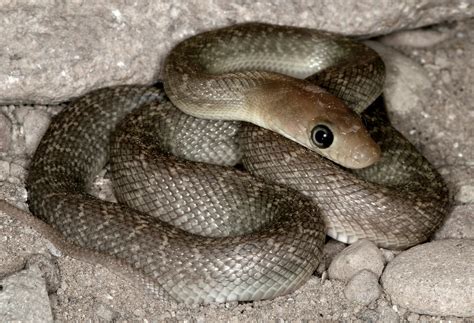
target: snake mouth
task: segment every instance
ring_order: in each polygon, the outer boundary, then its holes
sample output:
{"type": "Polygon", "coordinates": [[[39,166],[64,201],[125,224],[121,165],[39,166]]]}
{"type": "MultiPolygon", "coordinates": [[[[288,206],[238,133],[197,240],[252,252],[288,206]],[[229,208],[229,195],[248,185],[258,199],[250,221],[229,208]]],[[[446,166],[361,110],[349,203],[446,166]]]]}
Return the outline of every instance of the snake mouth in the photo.
{"type": "Polygon", "coordinates": [[[357,147],[355,147],[354,152],[351,157],[351,167],[348,167],[354,169],[359,169],[368,167],[376,163],[380,160],[381,156],[381,150],[379,146],[374,142],[370,142],[372,143],[367,143],[357,147]]]}

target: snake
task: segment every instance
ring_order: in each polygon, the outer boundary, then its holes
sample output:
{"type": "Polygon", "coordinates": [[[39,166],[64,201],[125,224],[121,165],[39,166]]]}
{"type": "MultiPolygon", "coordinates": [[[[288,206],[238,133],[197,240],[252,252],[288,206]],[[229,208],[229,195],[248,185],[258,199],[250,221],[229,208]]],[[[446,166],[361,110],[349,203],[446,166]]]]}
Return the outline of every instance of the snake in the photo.
{"type": "Polygon", "coordinates": [[[443,221],[449,206],[448,190],[440,174],[390,123],[383,101],[385,66],[379,55],[361,42],[334,33],[306,28],[256,23],[246,23],[203,32],[176,44],[164,61],[162,82],[151,85],[120,85],[98,89],[71,100],[63,110],[53,118],[32,159],[26,181],[30,212],[60,233],[67,242],[84,250],[111,256],[137,271],[164,296],[179,303],[205,303],[270,299],[293,292],[309,279],[320,262],[326,235],[345,243],[367,238],[382,248],[404,249],[427,240],[443,221]],[[118,201],[104,201],[88,193],[89,184],[107,164],[118,201]]]}

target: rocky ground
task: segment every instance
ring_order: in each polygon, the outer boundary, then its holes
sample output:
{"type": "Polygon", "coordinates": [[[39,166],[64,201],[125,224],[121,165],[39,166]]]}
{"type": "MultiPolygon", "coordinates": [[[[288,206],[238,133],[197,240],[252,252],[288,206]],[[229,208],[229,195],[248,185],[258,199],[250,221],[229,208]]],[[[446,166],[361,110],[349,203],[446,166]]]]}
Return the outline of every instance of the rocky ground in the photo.
{"type": "MultiPolygon", "coordinates": [[[[95,87],[126,82],[150,82],[159,72],[159,62],[174,42],[199,30],[216,26],[244,20],[256,20],[295,24],[313,20],[309,25],[356,35],[384,35],[369,44],[380,52],[387,64],[389,74],[385,92],[392,121],[440,171],[449,185],[453,201],[453,208],[444,225],[435,235],[433,241],[400,253],[379,249],[366,240],[347,247],[330,239],[325,248],[326,256],[318,271],[301,289],[290,295],[267,301],[189,307],[158,300],[115,272],[99,264],[92,264],[65,255],[26,222],[20,220],[24,214],[0,204],[0,321],[23,320],[43,321],[124,320],[159,320],[234,321],[318,319],[376,321],[418,321],[448,319],[453,321],[474,320],[474,173],[474,18],[473,3],[469,1],[420,1],[413,7],[401,0],[399,5],[390,7],[390,1],[379,1],[377,11],[371,1],[360,1],[349,10],[337,1],[326,5],[326,15],[318,15],[325,10],[309,3],[288,1],[289,8],[284,10],[275,5],[214,2],[209,9],[221,11],[224,16],[202,18],[190,9],[203,13],[205,9],[192,1],[188,6],[159,4],[140,7],[117,4],[81,5],[86,8],[55,7],[47,1],[40,5],[31,1],[25,10],[18,10],[14,2],[0,3],[0,13],[5,31],[0,31],[4,44],[0,53],[0,89],[0,101],[7,105],[0,106],[0,198],[27,211],[24,180],[30,158],[51,117],[62,108],[51,104],[80,94],[95,87]],[[171,40],[163,41],[155,30],[166,30],[171,40]],[[266,16],[264,12],[278,12],[282,18],[278,21],[266,16]],[[428,27],[391,33],[400,29],[434,24],[428,27]],[[160,48],[156,56],[145,39],[152,40],[154,48],[160,48]],[[122,42],[133,40],[124,54],[122,42]],[[86,16],[75,12],[85,9],[90,15],[89,21],[86,16]],[[335,11],[343,16],[335,22],[333,18],[335,11]],[[11,24],[13,18],[29,24],[11,24]],[[157,14],[172,16],[156,21],[157,14]],[[144,18],[138,21],[134,15],[143,12],[144,18]],[[55,27],[61,32],[50,33],[55,27]],[[58,14],[64,19],[53,19],[58,14]]],[[[100,180],[95,191],[100,196],[109,195],[108,180],[100,180]]]]}

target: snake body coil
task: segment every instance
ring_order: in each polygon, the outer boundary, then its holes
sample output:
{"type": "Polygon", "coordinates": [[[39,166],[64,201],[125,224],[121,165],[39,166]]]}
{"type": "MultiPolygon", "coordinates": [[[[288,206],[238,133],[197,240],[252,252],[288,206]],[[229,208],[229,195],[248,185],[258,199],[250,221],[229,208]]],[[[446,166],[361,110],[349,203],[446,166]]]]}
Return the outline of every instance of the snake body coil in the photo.
{"type": "Polygon", "coordinates": [[[267,299],[291,292],[307,280],[318,265],[325,233],[348,244],[365,237],[386,248],[406,248],[426,240],[442,221],[448,206],[448,194],[440,175],[388,122],[378,100],[369,108],[364,110],[380,93],[383,81],[383,64],[372,50],[340,36],[307,29],[256,24],[245,24],[197,35],[177,46],[171,53],[165,65],[165,88],[171,103],[159,87],[123,86],[98,90],[72,101],[52,122],[32,160],[27,181],[31,211],[62,233],[67,240],[79,246],[115,256],[146,275],[168,296],[177,301],[199,303],[267,299]],[[120,204],[98,200],[86,193],[86,187],[108,160],[110,155],[113,184],[120,204]],[[328,147],[318,146],[311,141],[323,125],[333,137],[328,147]],[[378,162],[366,168],[350,171],[324,158],[320,154],[348,167],[359,168],[378,162]],[[201,119],[197,117],[250,121],[265,128],[235,121],[201,119]],[[248,172],[229,167],[241,161],[248,172]],[[348,106],[362,115],[369,130],[348,106]]]}

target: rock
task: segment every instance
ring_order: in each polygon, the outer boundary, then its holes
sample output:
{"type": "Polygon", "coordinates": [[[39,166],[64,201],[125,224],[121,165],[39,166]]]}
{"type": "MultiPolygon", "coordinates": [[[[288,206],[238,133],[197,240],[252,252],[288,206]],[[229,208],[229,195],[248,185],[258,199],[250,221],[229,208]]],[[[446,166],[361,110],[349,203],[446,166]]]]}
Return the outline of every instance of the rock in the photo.
{"type": "Polygon", "coordinates": [[[4,322],[19,321],[42,322],[53,322],[53,318],[48,296],[45,280],[42,278],[41,271],[37,268],[31,268],[14,274],[0,281],[0,321],[4,322]]]}
{"type": "Polygon", "coordinates": [[[451,238],[464,239],[474,239],[474,204],[469,204],[465,205],[458,205],[453,208],[450,214],[441,228],[435,233],[434,238],[436,240],[451,238]]]}
{"type": "Polygon", "coordinates": [[[117,203],[117,200],[113,191],[113,184],[110,178],[105,177],[107,176],[106,171],[103,171],[97,175],[92,184],[88,190],[88,193],[100,199],[112,202],[117,203]]]}
{"type": "Polygon", "coordinates": [[[467,0],[423,0],[417,1],[365,0],[349,2],[343,0],[318,2],[306,1],[249,2],[244,0],[230,2],[223,0],[209,2],[165,1],[156,2],[150,0],[133,3],[102,1],[80,1],[64,2],[59,7],[55,1],[28,0],[19,4],[14,1],[3,4],[0,13],[2,28],[0,35],[0,48],[4,49],[0,59],[0,103],[45,103],[58,102],[102,86],[129,83],[151,83],[159,74],[159,68],[171,47],[181,40],[203,30],[246,21],[261,21],[309,27],[356,35],[379,35],[397,30],[433,24],[448,20],[462,19],[474,16],[474,6],[467,0]]]}
{"type": "Polygon", "coordinates": [[[370,309],[368,309],[359,314],[358,318],[364,322],[377,322],[379,318],[379,314],[374,310],[370,309]]]}
{"type": "Polygon", "coordinates": [[[344,294],[348,300],[364,305],[367,305],[379,298],[381,294],[381,288],[378,282],[378,276],[369,270],[362,270],[353,276],[346,286],[344,292],[344,294]]]}
{"type": "Polygon", "coordinates": [[[39,110],[29,110],[26,114],[24,118],[23,128],[24,128],[26,147],[26,152],[31,155],[36,149],[38,145],[40,140],[48,127],[50,122],[50,116],[46,113],[38,109],[39,110]]]}
{"type": "Polygon", "coordinates": [[[346,248],[335,257],[331,263],[328,270],[329,278],[341,280],[347,282],[357,273],[365,269],[372,271],[378,278],[381,274],[384,267],[384,263],[383,256],[381,252],[374,243],[364,239],[358,241],[346,248]]]}
{"type": "Polygon", "coordinates": [[[388,111],[393,114],[409,115],[413,116],[417,110],[424,105],[424,103],[429,101],[429,97],[432,84],[425,69],[414,61],[397,51],[380,43],[367,40],[366,44],[373,48],[382,58],[386,66],[386,75],[384,91],[384,96],[388,111]]]}
{"type": "Polygon", "coordinates": [[[8,161],[0,160],[0,180],[3,181],[7,179],[8,179],[10,172],[10,164],[8,161]]]}
{"type": "Polygon", "coordinates": [[[442,32],[434,30],[422,30],[418,29],[416,30],[407,30],[396,32],[386,36],[380,38],[380,40],[383,44],[391,46],[408,46],[416,48],[430,47],[435,45],[447,39],[452,36],[449,32],[442,32]]]}
{"type": "Polygon", "coordinates": [[[347,245],[343,243],[333,239],[331,239],[324,245],[323,250],[323,255],[319,266],[318,267],[317,272],[320,276],[321,275],[327,270],[332,261],[334,257],[344,249],[348,246],[347,245]]]}
{"type": "Polygon", "coordinates": [[[4,114],[0,113],[0,153],[2,152],[6,152],[8,151],[10,147],[11,137],[11,123],[10,121],[4,114]]]}
{"type": "Polygon", "coordinates": [[[0,199],[16,201],[23,203],[26,202],[27,198],[27,193],[26,189],[23,184],[16,184],[10,183],[6,181],[0,181],[0,199]]]}
{"type": "Polygon", "coordinates": [[[95,309],[97,317],[106,322],[116,322],[118,319],[120,315],[117,311],[115,311],[109,306],[105,304],[101,303],[97,303],[96,305],[95,303],[95,309]]]}
{"type": "Polygon", "coordinates": [[[410,322],[417,322],[419,321],[420,315],[419,315],[415,313],[410,313],[407,317],[407,321],[410,322]]]}
{"type": "Polygon", "coordinates": [[[49,258],[42,254],[36,254],[29,257],[27,261],[26,267],[27,269],[32,268],[38,268],[41,273],[44,280],[45,280],[46,286],[48,293],[52,293],[56,292],[59,287],[61,282],[61,278],[57,262],[53,259],[49,258]]]}
{"type": "Polygon", "coordinates": [[[469,122],[474,116],[471,105],[473,94],[472,88],[466,85],[474,83],[474,77],[472,59],[474,55],[474,19],[459,23],[465,25],[465,31],[461,32],[451,31],[455,35],[430,49],[403,49],[404,55],[398,54],[394,64],[387,62],[388,70],[388,78],[392,74],[398,75],[398,80],[387,82],[386,97],[393,98],[387,103],[391,120],[395,127],[411,141],[433,165],[439,169],[443,168],[445,180],[449,182],[454,172],[459,172],[464,181],[463,185],[473,185],[472,176],[466,175],[472,172],[472,160],[474,160],[474,138],[470,131],[469,122]],[[444,83],[446,79],[450,79],[449,83],[444,83]],[[394,89],[397,94],[392,96],[394,89]],[[405,55],[411,56],[409,60],[405,55]]]}
{"type": "Polygon", "coordinates": [[[389,294],[394,303],[406,308],[415,313],[446,316],[451,315],[463,317],[474,316],[474,240],[449,239],[436,241],[417,246],[402,253],[391,262],[387,266],[382,277],[382,283],[386,293],[389,294]]]}
{"type": "Polygon", "coordinates": [[[388,263],[394,259],[396,255],[400,253],[401,252],[393,250],[385,249],[381,248],[380,250],[382,253],[384,260],[385,265],[387,263],[388,263]]]}
{"type": "Polygon", "coordinates": [[[397,313],[392,307],[388,306],[380,306],[376,309],[379,315],[379,322],[401,322],[400,317],[397,313]]]}
{"type": "Polygon", "coordinates": [[[458,193],[455,198],[461,203],[474,203],[474,185],[472,184],[467,184],[469,185],[464,185],[459,187],[459,189],[458,193]]]}

